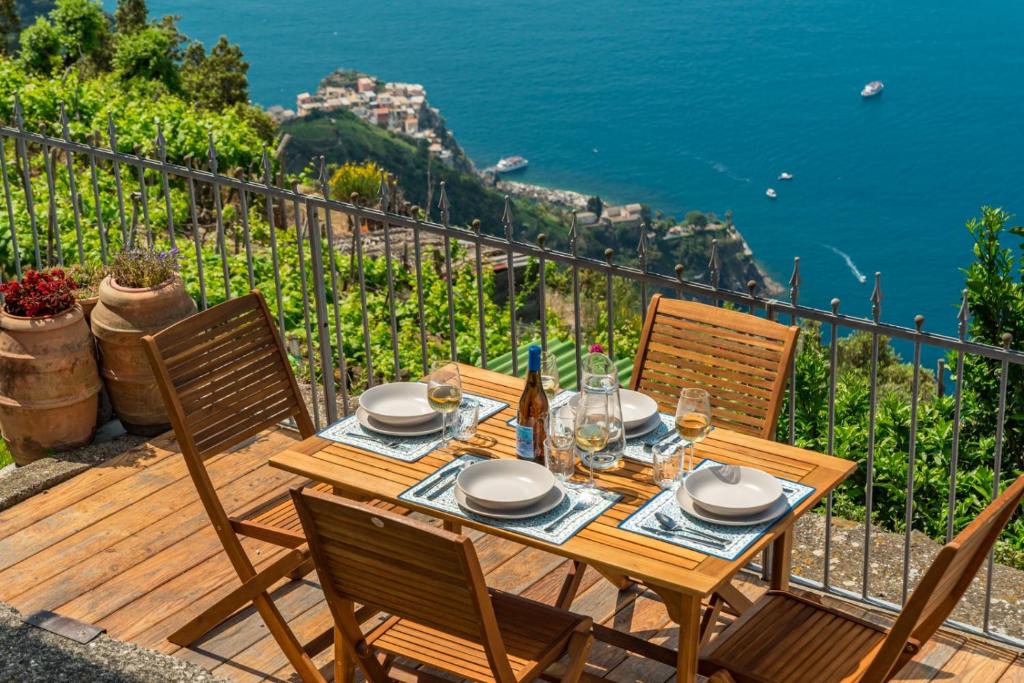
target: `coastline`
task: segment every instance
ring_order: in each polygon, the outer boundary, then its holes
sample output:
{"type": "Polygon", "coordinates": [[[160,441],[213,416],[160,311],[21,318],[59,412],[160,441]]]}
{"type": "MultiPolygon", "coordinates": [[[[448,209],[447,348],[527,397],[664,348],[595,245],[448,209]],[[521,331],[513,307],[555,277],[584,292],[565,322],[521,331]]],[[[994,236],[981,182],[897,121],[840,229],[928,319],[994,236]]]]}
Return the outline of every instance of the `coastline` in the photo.
{"type": "MultiPolygon", "coordinates": [[[[577,191],[554,188],[518,181],[505,180],[492,175],[494,189],[514,197],[549,204],[572,211],[585,211],[589,195],[577,191]]],[[[747,258],[756,273],[755,281],[763,288],[762,295],[777,296],[785,292],[783,286],[772,277],[758,259],[739,229],[734,224],[729,226],[727,233],[727,239],[738,243],[743,256],[747,258]]],[[[487,182],[486,174],[479,174],[487,182]]]]}

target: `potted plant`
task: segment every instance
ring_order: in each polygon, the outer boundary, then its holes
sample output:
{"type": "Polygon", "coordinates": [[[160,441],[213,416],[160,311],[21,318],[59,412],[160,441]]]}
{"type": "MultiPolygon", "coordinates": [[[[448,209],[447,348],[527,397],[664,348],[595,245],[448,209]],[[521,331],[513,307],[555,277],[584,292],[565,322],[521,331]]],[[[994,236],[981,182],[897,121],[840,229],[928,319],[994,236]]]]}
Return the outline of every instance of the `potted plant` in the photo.
{"type": "Polygon", "coordinates": [[[98,302],[98,291],[100,283],[107,274],[107,267],[102,264],[73,264],[66,269],[66,273],[74,282],[76,286],[73,291],[78,304],[82,307],[86,323],[89,324],[92,310],[98,302]]]}
{"type": "Polygon", "coordinates": [[[98,343],[101,371],[115,413],[129,433],[150,436],[166,431],[170,425],[160,394],[142,346],[142,337],[159,331],[195,312],[197,307],[187,293],[183,281],[177,273],[177,250],[163,251],[128,249],[116,255],[110,264],[109,274],[100,284],[98,294],[99,300],[91,316],[91,326],[98,343]]]}
{"type": "Polygon", "coordinates": [[[47,271],[28,270],[22,278],[0,285],[4,300],[0,316],[0,428],[16,463],[22,465],[46,456],[51,452],[71,449],[89,443],[94,433],[100,384],[92,342],[82,309],[75,301],[75,282],[61,268],[47,271]]]}

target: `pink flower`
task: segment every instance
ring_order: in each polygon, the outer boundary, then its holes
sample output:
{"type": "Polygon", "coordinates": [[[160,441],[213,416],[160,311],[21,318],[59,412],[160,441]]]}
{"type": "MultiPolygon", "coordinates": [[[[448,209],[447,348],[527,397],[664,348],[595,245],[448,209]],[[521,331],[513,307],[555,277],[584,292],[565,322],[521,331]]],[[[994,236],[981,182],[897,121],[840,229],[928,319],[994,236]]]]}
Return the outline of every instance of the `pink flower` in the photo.
{"type": "Polygon", "coordinates": [[[589,348],[589,352],[594,353],[603,353],[604,351],[602,345],[598,343],[593,343],[589,348]]]}

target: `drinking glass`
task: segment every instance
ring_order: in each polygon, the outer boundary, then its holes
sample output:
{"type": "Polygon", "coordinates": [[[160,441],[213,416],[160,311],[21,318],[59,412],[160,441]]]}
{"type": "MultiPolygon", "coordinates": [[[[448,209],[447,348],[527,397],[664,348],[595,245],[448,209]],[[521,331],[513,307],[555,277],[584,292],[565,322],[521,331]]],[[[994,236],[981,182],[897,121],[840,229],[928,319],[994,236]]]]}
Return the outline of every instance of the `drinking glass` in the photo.
{"type": "Polygon", "coordinates": [[[575,431],[576,409],[571,405],[567,403],[558,407],[549,413],[547,424],[547,440],[562,448],[572,448],[575,442],[575,431]]]}
{"type": "Polygon", "coordinates": [[[550,403],[559,391],[559,372],[555,355],[550,352],[546,352],[542,355],[541,372],[541,380],[542,386],[549,402],[550,403]]]}
{"type": "Polygon", "coordinates": [[[683,478],[692,469],[695,455],[695,445],[706,437],[711,428],[711,421],[712,417],[709,394],[706,390],[698,388],[683,388],[680,393],[675,416],[676,429],[681,437],[689,441],[689,458],[688,463],[683,463],[683,478]]]}
{"type": "Polygon", "coordinates": [[[588,454],[587,461],[589,468],[588,490],[595,492],[597,488],[594,477],[594,464],[595,454],[606,447],[609,435],[608,401],[610,396],[604,391],[590,391],[585,388],[580,395],[579,402],[576,409],[575,432],[575,441],[578,448],[588,454]]]}
{"type": "Polygon", "coordinates": [[[681,471],[681,459],[680,448],[677,443],[659,443],[652,450],[652,478],[655,484],[664,490],[673,487],[680,477],[681,471]]]}
{"type": "Polygon", "coordinates": [[[448,424],[449,416],[459,408],[462,400],[461,378],[457,364],[447,360],[432,361],[428,381],[428,401],[432,408],[442,414],[442,447],[447,446],[450,440],[448,433],[448,424]]]}
{"type": "Polygon", "coordinates": [[[551,440],[546,440],[544,446],[546,466],[556,479],[564,484],[569,482],[575,470],[575,444],[571,439],[568,444],[552,442],[551,440]]]}
{"type": "Polygon", "coordinates": [[[461,403],[455,415],[452,428],[453,436],[456,440],[466,441],[474,437],[477,431],[477,427],[479,422],[480,402],[472,398],[464,398],[461,403]]]}

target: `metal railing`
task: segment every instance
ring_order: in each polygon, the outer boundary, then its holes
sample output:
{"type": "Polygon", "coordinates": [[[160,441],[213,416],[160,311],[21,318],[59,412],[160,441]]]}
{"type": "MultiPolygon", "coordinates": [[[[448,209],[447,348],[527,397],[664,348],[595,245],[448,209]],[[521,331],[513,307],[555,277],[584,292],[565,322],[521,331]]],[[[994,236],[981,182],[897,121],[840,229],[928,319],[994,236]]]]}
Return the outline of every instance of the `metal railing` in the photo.
{"type": "MultiPolygon", "coordinates": [[[[642,317],[650,291],[661,291],[718,304],[731,304],[756,314],[788,322],[815,321],[827,332],[829,361],[827,439],[830,455],[835,447],[838,339],[846,331],[866,331],[871,341],[862,581],[859,593],[840,588],[831,582],[833,496],[825,502],[825,536],[820,580],[796,579],[806,585],[895,610],[900,606],[872,596],[870,573],[880,340],[885,337],[913,345],[911,405],[902,596],[905,601],[910,584],[911,537],[922,348],[956,353],[947,538],[952,535],[961,440],[961,414],[965,356],[976,355],[999,364],[999,391],[993,463],[994,493],[1000,486],[1009,367],[1024,364],[1024,352],[1010,348],[1012,340],[1004,336],[1002,348],[968,340],[969,307],[966,292],[959,312],[956,338],[924,330],[920,315],[912,328],[882,322],[882,276],[876,272],[870,319],[841,314],[838,298],[827,311],[800,304],[800,258],[795,258],[788,301],[762,296],[753,281],[745,292],[719,288],[721,269],[717,248],[713,245],[704,282],[685,279],[680,265],[674,276],[648,270],[646,231],[642,229],[633,265],[620,262],[609,248],[601,260],[580,256],[574,217],[568,236],[569,251],[549,249],[543,234],[534,242],[516,240],[512,203],[507,199],[499,220],[502,234],[490,234],[475,220],[468,228],[450,224],[451,207],[444,183],[438,189],[438,221],[424,220],[416,210],[395,211],[331,199],[322,159],[316,195],[273,185],[273,162],[265,151],[253,173],[221,173],[212,134],[203,164],[168,162],[166,144],[158,125],[153,148],[156,158],[119,151],[117,131],[111,121],[107,131],[109,148],[73,139],[62,109],[60,138],[27,131],[16,103],[14,126],[0,126],[0,170],[7,218],[8,260],[18,276],[24,268],[84,261],[95,251],[104,263],[140,229],[149,239],[188,251],[195,260],[195,287],[200,308],[240,293],[232,281],[242,280],[248,289],[272,280],[273,306],[282,331],[286,331],[285,291],[292,285],[282,275],[284,265],[297,269],[301,296],[301,323],[291,326],[312,389],[313,418],[318,428],[348,414],[354,389],[344,341],[355,336],[363,353],[362,381],[371,386],[377,378],[371,343],[371,328],[380,321],[369,319],[364,265],[368,239],[384,240],[391,362],[396,372],[401,368],[393,250],[396,232],[412,240],[421,370],[426,371],[428,352],[425,306],[443,306],[447,318],[449,354],[458,357],[453,277],[446,278],[446,301],[425,301],[423,275],[424,244],[440,242],[446,277],[457,266],[471,268],[475,276],[479,363],[486,368],[490,357],[486,335],[484,274],[495,253],[503,255],[513,372],[518,372],[518,324],[516,262],[526,257],[538,261],[536,289],[539,312],[545,311],[548,293],[545,264],[553,263],[571,273],[573,314],[572,326],[578,362],[582,347],[580,280],[585,272],[604,279],[608,350],[615,352],[614,280],[630,281],[640,292],[637,314],[642,317]],[[341,258],[353,259],[362,315],[357,329],[344,329],[338,295],[341,258]],[[341,215],[354,224],[352,254],[341,251],[333,222],[341,215]],[[253,263],[269,251],[271,277],[257,273],[253,263]],[[249,218],[260,215],[268,234],[256,241],[249,218]],[[451,243],[464,244],[468,255],[460,264],[453,263],[451,243]],[[237,208],[230,222],[238,259],[230,253],[227,204],[237,208]],[[187,205],[184,223],[174,205],[184,199],[187,205]],[[293,248],[296,263],[285,263],[285,251],[293,248]],[[361,223],[378,226],[372,235],[364,234],[361,223]],[[212,290],[214,278],[222,280],[223,293],[212,290]]],[[[990,626],[993,562],[991,556],[985,577],[985,607],[977,625],[954,624],[960,628],[1022,646],[1024,642],[994,632],[990,626]]],[[[789,384],[788,440],[796,440],[795,399],[799,390],[794,369],[789,384]]],[[[546,314],[535,317],[543,345],[549,341],[546,314]]],[[[387,184],[382,182],[378,206],[391,207],[387,184]]],[[[939,365],[940,394],[943,368],[939,365]]]]}

